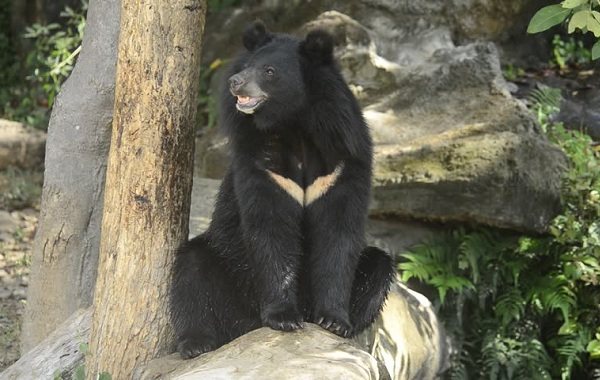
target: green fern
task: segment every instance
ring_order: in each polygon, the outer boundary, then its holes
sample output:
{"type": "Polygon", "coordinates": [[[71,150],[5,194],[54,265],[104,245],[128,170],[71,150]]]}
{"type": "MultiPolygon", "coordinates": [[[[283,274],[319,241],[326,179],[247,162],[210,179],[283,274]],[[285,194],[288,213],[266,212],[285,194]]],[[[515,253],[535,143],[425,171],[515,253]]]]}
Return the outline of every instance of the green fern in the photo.
{"type": "Polygon", "coordinates": [[[532,109],[535,113],[540,124],[545,132],[547,131],[551,117],[559,112],[561,103],[563,99],[561,93],[560,89],[550,87],[541,85],[540,87],[532,91],[529,96],[528,99],[532,109]]]}
{"type": "Polygon", "coordinates": [[[528,298],[533,304],[538,305],[543,311],[547,312],[557,310],[561,311],[563,319],[565,325],[569,323],[570,310],[576,305],[576,297],[574,293],[569,287],[569,283],[564,275],[560,274],[552,277],[539,277],[528,292],[528,298]]]}
{"type": "Polygon", "coordinates": [[[574,334],[559,336],[552,342],[556,347],[556,351],[559,355],[561,368],[561,379],[565,380],[570,378],[570,376],[574,367],[582,365],[581,355],[586,352],[586,347],[591,340],[591,335],[588,329],[582,329],[574,334]]]}
{"type": "Polygon", "coordinates": [[[401,255],[406,261],[399,264],[399,268],[402,272],[401,280],[406,281],[414,278],[434,286],[438,291],[440,302],[444,303],[447,292],[451,290],[460,293],[467,289],[475,288],[470,280],[461,275],[460,270],[455,260],[458,249],[457,245],[452,243],[455,239],[451,234],[440,238],[433,244],[428,244],[418,245],[410,251],[401,255]]]}
{"type": "Polygon", "coordinates": [[[549,371],[551,360],[544,347],[537,339],[530,339],[522,341],[516,339],[498,335],[489,335],[484,341],[482,352],[482,364],[488,374],[489,378],[494,380],[499,379],[541,379],[545,380],[551,378],[549,371]]]}
{"type": "Polygon", "coordinates": [[[526,302],[518,288],[509,289],[509,290],[498,298],[495,307],[495,312],[498,318],[502,321],[501,324],[506,327],[511,321],[518,321],[524,313],[526,302]]]}
{"type": "Polygon", "coordinates": [[[557,113],[560,109],[560,106],[563,99],[560,89],[551,87],[544,85],[538,84],[539,87],[531,91],[528,97],[528,101],[532,106],[534,110],[540,108],[551,110],[557,113]]]}
{"type": "Polygon", "coordinates": [[[529,100],[533,105],[534,109],[540,107],[557,111],[560,109],[560,105],[563,99],[561,94],[561,90],[557,88],[554,88],[543,85],[540,85],[540,87],[532,91],[529,96],[529,100]]]}

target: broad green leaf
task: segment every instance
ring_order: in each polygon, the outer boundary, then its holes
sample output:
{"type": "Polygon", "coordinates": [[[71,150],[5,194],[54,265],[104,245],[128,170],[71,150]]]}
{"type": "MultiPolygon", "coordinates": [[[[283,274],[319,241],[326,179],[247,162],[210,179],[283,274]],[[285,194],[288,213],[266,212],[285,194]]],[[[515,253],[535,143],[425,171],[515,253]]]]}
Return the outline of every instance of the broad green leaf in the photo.
{"type": "Polygon", "coordinates": [[[563,8],[560,4],[556,4],[542,8],[534,15],[529,24],[527,31],[529,34],[538,33],[544,31],[562,22],[571,14],[572,10],[563,8]]]}
{"type": "Polygon", "coordinates": [[[586,348],[586,352],[590,353],[591,358],[596,360],[600,359],[600,340],[595,339],[589,342],[586,348]]]}
{"type": "Polygon", "coordinates": [[[566,0],[561,3],[561,7],[571,9],[587,3],[590,1],[588,0],[566,0]]]}
{"type": "Polygon", "coordinates": [[[577,28],[584,30],[587,26],[588,22],[588,18],[592,18],[592,13],[588,10],[583,10],[575,13],[571,18],[569,22],[568,29],[569,34],[573,33],[577,28]]]}
{"type": "Polygon", "coordinates": [[[598,59],[600,58],[600,40],[593,45],[592,50],[592,58],[593,60],[598,59]]]}
{"type": "Polygon", "coordinates": [[[592,16],[587,21],[587,29],[593,33],[595,37],[600,37],[600,12],[596,11],[591,12],[592,16]]]}

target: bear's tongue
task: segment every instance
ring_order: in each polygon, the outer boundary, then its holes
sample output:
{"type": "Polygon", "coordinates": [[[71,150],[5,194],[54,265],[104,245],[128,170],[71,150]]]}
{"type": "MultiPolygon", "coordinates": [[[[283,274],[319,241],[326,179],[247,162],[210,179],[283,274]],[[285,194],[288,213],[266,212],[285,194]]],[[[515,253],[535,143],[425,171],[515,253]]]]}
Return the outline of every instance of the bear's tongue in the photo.
{"type": "Polygon", "coordinates": [[[256,98],[251,97],[247,96],[239,96],[238,94],[237,98],[237,102],[240,104],[245,105],[253,103],[255,100],[256,102],[256,98]]]}

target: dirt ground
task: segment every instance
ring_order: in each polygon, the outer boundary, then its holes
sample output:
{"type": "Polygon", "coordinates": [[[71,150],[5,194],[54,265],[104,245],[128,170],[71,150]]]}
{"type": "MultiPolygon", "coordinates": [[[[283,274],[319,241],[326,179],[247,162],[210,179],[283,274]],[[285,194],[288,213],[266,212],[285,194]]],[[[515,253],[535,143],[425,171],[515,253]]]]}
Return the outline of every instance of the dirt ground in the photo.
{"type": "Polygon", "coordinates": [[[41,173],[31,182],[27,176],[17,176],[13,173],[0,172],[0,236],[0,372],[19,358],[20,354],[19,347],[20,329],[29,279],[29,268],[31,260],[31,246],[38,220],[39,212],[39,193],[41,189],[41,173]],[[14,191],[17,182],[20,193],[14,191]],[[31,192],[24,198],[24,192],[31,192]]]}

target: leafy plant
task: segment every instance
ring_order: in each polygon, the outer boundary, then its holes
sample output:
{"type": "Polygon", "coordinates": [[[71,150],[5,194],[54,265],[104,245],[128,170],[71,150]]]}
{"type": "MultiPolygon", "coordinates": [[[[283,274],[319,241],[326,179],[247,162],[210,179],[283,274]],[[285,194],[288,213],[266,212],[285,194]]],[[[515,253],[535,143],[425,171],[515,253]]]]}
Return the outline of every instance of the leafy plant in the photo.
{"type": "Polygon", "coordinates": [[[52,106],[61,85],[71,72],[76,58],[79,53],[85,25],[85,14],[87,10],[87,0],[82,0],[81,7],[75,10],[67,6],[60,15],[66,21],[62,24],[53,23],[46,25],[34,24],[26,28],[24,37],[33,41],[33,47],[24,60],[22,71],[26,74],[12,85],[0,89],[0,116],[11,119],[20,121],[39,128],[43,128],[47,125],[48,111],[52,106]]]}
{"type": "Polygon", "coordinates": [[[81,12],[77,12],[68,6],[60,15],[66,19],[65,25],[53,24],[44,25],[36,24],[26,28],[25,38],[34,40],[34,48],[27,58],[28,64],[35,69],[27,79],[38,84],[43,90],[47,98],[48,106],[51,107],[62,83],[68,76],[72,70],[75,60],[81,49],[81,43],[85,26],[85,12],[87,8],[87,2],[83,1],[81,12]]]}
{"type": "Polygon", "coordinates": [[[199,93],[197,107],[197,126],[201,127],[212,128],[216,126],[217,118],[217,99],[211,88],[211,81],[218,69],[222,67],[224,63],[224,61],[220,59],[216,59],[207,67],[201,66],[200,75],[199,93]]]}
{"type": "MultiPolygon", "coordinates": [[[[539,10],[532,18],[528,27],[527,33],[538,33],[547,30],[556,25],[566,22],[568,34],[573,34],[578,30],[584,33],[592,33],[596,38],[600,38],[600,0],[564,0],[558,4],[547,6],[539,10]]],[[[592,59],[596,59],[600,58],[600,39],[592,46],[591,55],[592,59]]]]}
{"type": "Polygon", "coordinates": [[[600,154],[594,150],[589,137],[583,133],[566,130],[562,125],[551,122],[551,114],[558,111],[561,99],[560,90],[541,88],[533,92],[529,100],[550,139],[559,145],[570,159],[570,167],[563,180],[562,191],[564,211],[552,221],[548,236],[520,236],[503,231],[484,228],[469,230],[461,227],[402,254],[403,261],[399,265],[404,280],[419,280],[437,292],[431,297],[457,348],[448,377],[454,379],[478,378],[499,379],[591,379],[598,375],[600,358],[600,154]]]}
{"type": "Polygon", "coordinates": [[[532,91],[529,96],[529,103],[531,103],[531,108],[535,113],[539,123],[541,126],[544,132],[547,132],[551,122],[551,117],[558,113],[560,110],[560,106],[563,99],[560,89],[552,88],[542,85],[540,87],[532,91]]]}
{"type": "Polygon", "coordinates": [[[514,81],[525,74],[525,70],[521,68],[513,65],[509,64],[504,67],[503,72],[504,77],[509,81],[514,81]]]}
{"type": "Polygon", "coordinates": [[[552,51],[555,62],[562,71],[568,66],[573,64],[576,65],[583,65],[591,62],[592,58],[590,50],[586,48],[581,40],[577,40],[572,37],[565,39],[558,35],[555,35],[552,42],[552,51]]]}

